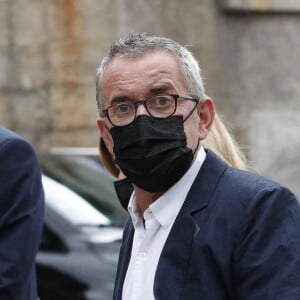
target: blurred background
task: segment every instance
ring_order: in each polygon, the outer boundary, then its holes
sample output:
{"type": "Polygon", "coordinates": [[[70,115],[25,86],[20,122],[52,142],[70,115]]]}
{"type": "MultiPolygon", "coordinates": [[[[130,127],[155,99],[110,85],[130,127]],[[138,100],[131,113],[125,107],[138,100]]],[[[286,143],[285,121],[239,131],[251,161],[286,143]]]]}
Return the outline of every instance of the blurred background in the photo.
{"type": "Polygon", "coordinates": [[[98,149],[99,135],[96,124],[97,112],[95,97],[95,78],[96,70],[112,41],[131,31],[140,31],[170,37],[189,47],[202,66],[207,94],[215,100],[217,110],[238,141],[248,158],[252,169],[288,186],[300,197],[300,69],[298,64],[300,59],[300,0],[93,0],[0,0],[0,124],[18,132],[34,145],[39,155],[42,168],[46,202],[44,229],[37,262],[38,295],[43,300],[111,300],[123,224],[127,215],[118,202],[114,189],[112,176],[107,173],[99,161],[98,149]]]}
{"type": "Polygon", "coordinates": [[[300,195],[299,177],[300,173],[300,69],[298,64],[300,56],[300,1],[292,0],[156,0],[0,0],[0,124],[16,131],[33,143],[39,154],[54,146],[67,146],[94,147],[98,145],[98,132],[96,126],[95,77],[96,69],[112,41],[128,31],[144,31],[150,34],[169,36],[190,47],[203,68],[207,94],[215,100],[217,109],[242,146],[249,159],[253,169],[287,185],[300,195]]]}

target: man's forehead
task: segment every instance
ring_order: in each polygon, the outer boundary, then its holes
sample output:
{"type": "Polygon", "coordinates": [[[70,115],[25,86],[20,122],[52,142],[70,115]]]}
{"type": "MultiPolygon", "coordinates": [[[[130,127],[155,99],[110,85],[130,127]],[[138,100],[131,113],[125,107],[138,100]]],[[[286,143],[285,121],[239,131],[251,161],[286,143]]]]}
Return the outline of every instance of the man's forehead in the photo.
{"type": "Polygon", "coordinates": [[[170,92],[174,93],[179,90],[182,90],[184,82],[181,70],[173,54],[166,52],[151,52],[141,56],[135,57],[115,57],[109,64],[104,72],[103,81],[103,90],[104,98],[110,102],[115,98],[126,97],[135,99],[147,97],[155,93],[166,92],[170,92]]]}
{"type": "Polygon", "coordinates": [[[135,55],[121,55],[113,57],[107,65],[105,70],[111,69],[117,67],[123,67],[121,66],[125,64],[125,65],[139,63],[143,62],[154,63],[163,60],[167,64],[178,65],[178,63],[177,59],[174,54],[168,51],[156,50],[152,50],[154,51],[151,51],[135,55]]]}

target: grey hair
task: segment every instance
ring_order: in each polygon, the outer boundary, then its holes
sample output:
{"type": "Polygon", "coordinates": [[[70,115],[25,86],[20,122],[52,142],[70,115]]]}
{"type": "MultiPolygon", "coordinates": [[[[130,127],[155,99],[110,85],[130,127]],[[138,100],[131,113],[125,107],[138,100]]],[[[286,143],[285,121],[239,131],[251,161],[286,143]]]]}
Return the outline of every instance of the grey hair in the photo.
{"type": "Polygon", "coordinates": [[[172,39],[161,37],[150,36],[145,33],[131,33],[112,44],[109,52],[103,59],[97,71],[96,88],[96,97],[99,113],[103,108],[103,104],[102,83],[104,71],[113,58],[118,57],[137,57],[149,52],[162,51],[173,53],[178,62],[184,77],[185,85],[191,94],[201,100],[206,97],[203,81],[201,77],[201,72],[200,67],[193,55],[189,50],[172,39]]]}

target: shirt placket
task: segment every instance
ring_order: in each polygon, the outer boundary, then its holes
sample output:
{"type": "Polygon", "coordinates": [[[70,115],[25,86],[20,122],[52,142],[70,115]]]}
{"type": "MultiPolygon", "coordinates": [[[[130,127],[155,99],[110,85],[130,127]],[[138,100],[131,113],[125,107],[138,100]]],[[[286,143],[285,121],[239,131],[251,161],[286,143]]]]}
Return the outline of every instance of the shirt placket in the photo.
{"type": "Polygon", "coordinates": [[[152,242],[156,231],[159,225],[153,217],[150,212],[145,222],[145,226],[143,227],[137,228],[136,232],[139,245],[136,252],[135,268],[133,284],[132,295],[132,300],[138,300],[143,299],[143,286],[144,282],[143,281],[147,274],[147,261],[148,255],[150,248],[152,242]]]}

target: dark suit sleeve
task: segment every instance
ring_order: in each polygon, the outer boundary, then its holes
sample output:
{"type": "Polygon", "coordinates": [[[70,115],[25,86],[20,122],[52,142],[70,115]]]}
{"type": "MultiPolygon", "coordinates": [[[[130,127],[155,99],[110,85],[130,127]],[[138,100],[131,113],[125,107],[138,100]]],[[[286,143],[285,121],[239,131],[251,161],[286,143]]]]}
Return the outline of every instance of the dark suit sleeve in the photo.
{"type": "Polygon", "coordinates": [[[299,204],[293,194],[285,188],[279,187],[275,187],[258,192],[255,198],[248,207],[247,216],[239,243],[234,256],[234,284],[236,291],[236,299],[243,300],[266,299],[275,300],[300,299],[300,213],[299,204]]]}
{"type": "Polygon", "coordinates": [[[41,174],[36,156],[31,146],[21,138],[13,136],[0,144],[0,300],[27,300],[36,299],[35,264],[36,255],[40,241],[43,221],[44,201],[43,191],[41,181],[41,174]]]}

